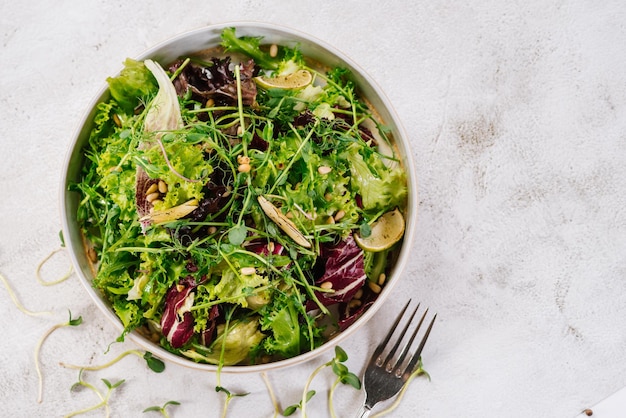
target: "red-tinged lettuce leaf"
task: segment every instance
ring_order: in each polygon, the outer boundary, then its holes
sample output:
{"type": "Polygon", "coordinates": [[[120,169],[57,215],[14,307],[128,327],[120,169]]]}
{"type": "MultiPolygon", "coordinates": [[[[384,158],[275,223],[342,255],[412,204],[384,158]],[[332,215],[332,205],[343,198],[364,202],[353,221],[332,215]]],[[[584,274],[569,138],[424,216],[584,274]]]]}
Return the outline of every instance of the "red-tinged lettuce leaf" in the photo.
{"type": "MultiPolygon", "coordinates": [[[[230,67],[231,61],[228,57],[223,59],[213,58],[211,66],[203,66],[192,63],[187,64],[176,79],[174,85],[179,96],[184,96],[189,90],[193,98],[204,103],[211,98],[217,104],[236,104],[238,98],[236,77],[230,67]]],[[[255,104],[257,92],[256,84],[253,79],[255,72],[255,64],[253,60],[241,63],[240,70],[240,81],[242,101],[245,106],[255,104]]],[[[181,65],[183,61],[176,61],[170,68],[170,72],[175,72],[181,65]]]]}
{"type": "Polygon", "coordinates": [[[325,267],[323,275],[315,281],[317,285],[327,282],[331,282],[333,292],[317,292],[317,296],[320,302],[326,306],[351,300],[358,290],[362,287],[366,280],[366,274],[364,268],[364,255],[363,251],[356,243],[350,234],[346,239],[335,245],[322,247],[321,257],[325,262],[325,267]]]}
{"type": "Polygon", "coordinates": [[[193,336],[194,330],[194,319],[190,309],[193,304],[194,296],[194,292],[196,285],[193,279],[189,278],[183,280],[179,283],[172,286],[167,293],[161,323],[162,332],[170,344],[175,348],[180,348],[193,336]]]}

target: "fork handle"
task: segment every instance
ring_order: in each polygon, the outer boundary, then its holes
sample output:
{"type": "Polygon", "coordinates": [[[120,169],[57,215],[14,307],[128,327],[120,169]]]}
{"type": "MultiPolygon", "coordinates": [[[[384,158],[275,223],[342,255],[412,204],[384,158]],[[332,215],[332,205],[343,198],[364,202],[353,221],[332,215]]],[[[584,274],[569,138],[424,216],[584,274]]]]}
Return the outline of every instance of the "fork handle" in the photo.
{"type": "Polygon", "coordinates": [[[357,418],[366,418],[370,415],[371,411],[371,407],[368,407],[370,406],[363,404],[365,405],[362,405],[358,413],[357,414],[357,418]]]}

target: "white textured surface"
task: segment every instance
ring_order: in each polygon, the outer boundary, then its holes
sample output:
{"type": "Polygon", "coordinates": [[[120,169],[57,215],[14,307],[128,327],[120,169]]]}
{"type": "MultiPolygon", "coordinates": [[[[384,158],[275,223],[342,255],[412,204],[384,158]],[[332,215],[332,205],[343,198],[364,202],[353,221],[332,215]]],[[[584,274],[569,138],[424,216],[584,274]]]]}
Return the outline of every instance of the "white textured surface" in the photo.
{"type": "MultiPolygon", "coordinates": [[[[59,285],[45,288],[35,281],[35,266],[59,244],[58,188],[65,152],[84,109],[108,76],[116,73],[124,60],[169,37],[207,24],[241,20],[258,20],[296,27],[336,46],[365,68],[389,95],[410,135],[420,182],[420,219],[413,257],[391,299],[375,317],[376,321],[342,345],[350,355],[348,366],[357,372],[400,304],[409,294],[436,309],[440,317],[423,356],[433,381],[416,380],[394,417],[571,417],[626,385],[626,49],[626,4],[622,1],[391,1],[213,1],[151,1],[27,1],[0,4],[0,273],[8,279],[28,309],[55,311],[51,317],[28,317],[15,308],[3,286],[0,290],[0,415],[18,417],[56,417],[98,402],[91,391],[69,392],[78,373],[58,366],[58,361],[99,364],[134,346],[130,343],[112,345],[110,354],[103,354],[118,332],[98,314],[75,277],[59,285]],[[38,339],[53,324],[67,320],[67,309],[85,319],[82,326],[53,332],[41,351],[45,393],[43,403],[38,404],[33,352],[38,339]]],[[[131,356],[109,370],[87,373],[84,378],[102,388],[100,379],[127,380],[110,398],[112,416],[147,416],[142,409],[174,399],[182,404],[169,410],[174,417],[220,416],[223,396],[215,393],[215,376],[170,365],[161,376],[148,371],[140,360],[131,356]]],[[[231,390],[251,393],[230,403],[229,416],[272,417],[272,405],[260,376],[222,376],[221,384],[231,390]]],[[[268,375],[283,406],[295,403],[306,378],[324,359],[268,375]]],[[[318,394],[309,404],[310,417],[327,417],[325,395],[332,377],[325,373],[313,382],[318,394]]],[[[361,395],[342,387],[335,396],[339,416],[350,416],[361,395]]],[[[45,267],[49,280],[63,273],[68,263],[61,254],[45,267]]],[[[104,416],[103,409],[85,416],[104,416]]]]}

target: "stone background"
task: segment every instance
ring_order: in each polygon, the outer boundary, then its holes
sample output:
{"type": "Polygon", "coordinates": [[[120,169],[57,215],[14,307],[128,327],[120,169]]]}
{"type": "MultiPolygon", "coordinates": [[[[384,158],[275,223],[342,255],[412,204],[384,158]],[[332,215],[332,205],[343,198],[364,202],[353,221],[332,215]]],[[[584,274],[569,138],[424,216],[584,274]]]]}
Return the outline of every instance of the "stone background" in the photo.
{"type": "MultiPolygon", "coordinates": [[[[134,56],[169,37],[210,24],[246,20],[275,23],[305,31],[340,49],[366,70],[390,97],[408,133],[419,181],[419,221],[411,258],[403,277],[373,321],[341,345],[349,353],[348,367],[357,372],[409,294],[438,312],[438,321],[422,357],[433,380],[417,379],[393,417],[571,417],[626,385],[626,49],[626,4],[622,1],[449,1],[278,1],[155,1],[32,0],[0,4],[0,270],[27,309],[53,311],[54,315],[30,317],[17,310],[4,287],[0,287],[0,415],[16,417],[55,417],[95,404],[98,397],[88,390],[69,392],[78,372],[60,367],[59,361],[99,364],[136,345],[131,342],[109,346],[119,333],[96,309],[75,276],[58,286],[42,287],[34,278],[38,263],[59,246],[59,187],[65,154],[85,108],[109,76],[118,73],[125,58],[134,56]],[[37,403],[37,376],[32,355],[38,340],[53,325],[67,320],[68,310],[85,320],[80,327],[59,329],[46,341],[40,353],[44,382],[44,402],[37,403]]],[[[175,399],[182,405],[168,409],[173,417],[220,417],[224,397],[213,390],[218,383],[234,392],[250,392],[248,396],[232,400],[229,417],[272,417],[273,407],[261,376],[213,375],[169,364],[165,374],[153,374],[134,355],[102,372],[88,372],[82,377],[102,390],[101,378],[126,381],[110,399],[111,416],[158,416],[143,409],[175,399]]],[[[319,358],[304,365],[268,374],[282,407],[296,403],[308,375],[328,358],[319,358]]],[[[312,385],[318,392],[309,405],[309,417],[327,417],[326,395],[333,375],[321,374],[312,385]]],[[[362,396],[349,388],[339,388],[335,400],[338,416],[352,416],[362,396]]],[[[58,277],[68,269],[68,258],[58,252],[42,271],[47,278],[58,277]]],[[[84,416],[104,416],[103,409],[84,416]]]]}

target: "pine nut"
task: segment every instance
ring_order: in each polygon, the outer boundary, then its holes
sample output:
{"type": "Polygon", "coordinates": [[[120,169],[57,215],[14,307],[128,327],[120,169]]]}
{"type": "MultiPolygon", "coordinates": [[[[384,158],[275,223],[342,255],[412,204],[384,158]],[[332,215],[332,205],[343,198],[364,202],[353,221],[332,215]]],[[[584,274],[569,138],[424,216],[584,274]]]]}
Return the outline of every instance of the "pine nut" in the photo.
{"type": "Polygon", "coordinates": [[[119,115],[115,114],[113,114],[113,120],[116,126],[121,127],[122,125],[121,119],[120,119],[119,115]]]}
{"type": "Polygon", "coordinates": [[[356,299],[352,299],[348,304],[348,307],[351,309],[361,306],[362,302],[360,300],[356,299]]]}
{"type": "Polygon", "coordinates": [[[90,247],[87,250],[87,256],[90,262],[95,263],[98,261],[97,258],[97,254],[94,248],[90,247]]]}
{"type": "Polygon", "coordinates": [[[151,194],[157,191],[158,190],[158,186],[157,183],[153,183],[147,190],[146,192],[146,196],[151,194]]]}
{"type": "Polygon", "coordinates": [[[363,294],[363,289],[361,288],[355,293],[354,298],[355,299],[361,299],[361,298],[363,294]]]}
{"type": "Polygon", "coordinates": [[[213,226],[209,226],[207,229],[207,232],[211,235],[216,233],[217,231],[217,227],[213,226]]]}
{"type": "Polygon", "coordinates": [[[267,244],[267,250],[269,253],[273,253],[275,249],[275,243],[271,241],[267,244]]]}
{"type": "Polygon", "coordinates": [[[332,199],[332,195],[331,193],[327,193],[324,195],[324,199],[328,202],[330,202],[332,199]]]}
{"type": "Polygon", "coordinates": [[[334,216],[335,221],[338,221],[344,217],[345,215],[346,214],[344,210],[339,210],[334,216]]]}
{"type": "Polygon", "coordinates": [[[269,51],[269,55],[273,58],[277,56],[278,54],[278,47],[276,44],[272,44],[270,47],[269,51]]]}
{"type": "Polygon", "coordinates": [[[215,103],[214,99],[210,98],[212,99],[208,99],[206,103],[205,107],[210,108],[214,106],[215,104],[215,103]]]}
{"type": "Polygon", "coordinates": [[[247,156],[242,155],[238,155],[237,158],[237,162],[240,164],[249,164],[250,162],[250,158],[247,156]]]}
{"type": "Polygon", "coordinates": [[[335,220],[333,216],[329,216],[327,220],[327,224],[335,224],[335,220]]]}
{"type": "Polygon", "coordinates": [[[333,286],[332,282],[328,281],[324,282],[320,285],[320,288],[328,290],[332,289],[333,286]]]}
{"type": "Polygon", "coordinates": [[[377,294],[381,292],[382,288],[377,284],[373,282],[368,282],[368,286],[373,292],[377,294]]]}
{"type": "Polygon", "coordinates": [[[241,125],[240,124],[237,128],[237,135],[240,136],[243,134],[243,129],[241,125]]]}
{"type": "Polygon", "coordinates": [[[160,196],[161,195],[157,192],[152,192],[154,193],[151,193],[146,196],[146,200],[149,202],[153,202],[153,201],[158,199],[160,196]]]}
{"type": "Polygon", "coordinates": [[[378,281],[378,285],[382,286],[385,283],[386,279],[386,275],[385,273],[381,273],[379,276],[378,281]]]}
{"type": "Polygon", "coordinates": [[[318,173],[322,175],[324,175],[329,174],[332,170],[332,168],[327,166],[321,166],[319,167],[318,168],[318,173]]]}
{"type": "Polygon", "coordinates": [[[168,187],[166,183],[162,180],[159,180],[158,184],[158,188],[159,192],[163,194],[167,193],[168,189],[168,187]]]}
{"type": "Polygon", "coordinates": [[[250,164],[249,164],[243,163],[245,164],[240,164],[238,167],[238,171],[242,173],[246,173],[250,172],[251,168],[250,164]]]}
{"type": "Polygon", "coordinates": [[[253,275],[257,272],[256,271],[255,267],[242,267],[240,271],[242,275],[253,275]]]}

